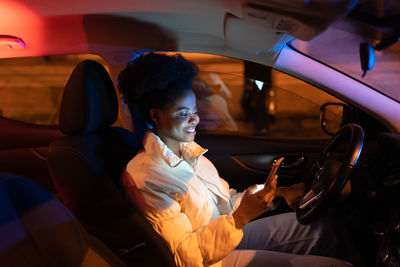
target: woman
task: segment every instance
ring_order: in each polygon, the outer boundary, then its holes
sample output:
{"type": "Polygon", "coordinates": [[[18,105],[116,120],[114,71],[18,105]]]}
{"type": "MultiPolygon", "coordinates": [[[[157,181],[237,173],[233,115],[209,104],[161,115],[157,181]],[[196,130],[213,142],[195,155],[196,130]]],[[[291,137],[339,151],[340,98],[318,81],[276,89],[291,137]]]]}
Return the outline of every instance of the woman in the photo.
{"type": "MultiPolygon", "coordinates": [[[[150,53],[144,55],[129,63],[119,76],[119,88],[128,103],[138,105],[145,121],[152,126],[152,130],[147,132],[143,141],[144,149],[137,154],[128,164],[123,175],[122,184],[128,198],[133,202],[136,197],[132,188],[136,186],[143,196],[145,204],[144,214],[157,232],[165,239],[171,250],[178,266],[325,266],[350,266],[346,263],[332,258],[298,255],[333,251],[330,243],[321,242],[324,235],[329,234],[319,223],[307,226],[298,224],[293,213],[286,214],[250,221],[262,214],[269,206],[276,194],[276,180],[266,187],[254,186],[241,193],[229,188],[228,183],[219,177],[214,165],[202,155],[207,151],[195,143],[196,126],[199,122],[195,95],[191,89],[192,82],[197,73],[197,66],[179,55],[170,57],[165,55],[150,53]]],[[[285,198],[287,189],[278,192],[285,198]]]]}

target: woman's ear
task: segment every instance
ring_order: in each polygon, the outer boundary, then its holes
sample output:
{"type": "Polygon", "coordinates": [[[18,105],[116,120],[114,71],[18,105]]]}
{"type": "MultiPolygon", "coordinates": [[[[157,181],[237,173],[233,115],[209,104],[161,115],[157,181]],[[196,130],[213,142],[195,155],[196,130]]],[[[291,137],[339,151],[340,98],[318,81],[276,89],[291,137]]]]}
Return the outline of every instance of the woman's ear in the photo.
{"type": "Polygon", "coordinates": [[[150,109],[149,112],[150,118],[156,127],[156,124],[157,126],[159,121],[158,118],[158,111],[155,109],[150,109]]]}

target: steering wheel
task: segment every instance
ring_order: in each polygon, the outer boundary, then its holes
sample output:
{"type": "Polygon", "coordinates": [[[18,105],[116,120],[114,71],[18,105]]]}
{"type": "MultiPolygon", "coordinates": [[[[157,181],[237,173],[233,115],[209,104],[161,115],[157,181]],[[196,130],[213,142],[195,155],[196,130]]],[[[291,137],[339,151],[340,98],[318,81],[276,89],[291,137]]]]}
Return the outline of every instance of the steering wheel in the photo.
{"type": "Polygon", "coordinates": [[[328,205],[336,200],[346,183],[353,169],[357,162],[362,150],[364,139],[364,133],[362,129],[359,125],[350,123],[341,128],[329,141],[329,142],[313,165],[311,172],[311,184],[310,189],[301,200],[297,203],[296,216],[298,221],[303,224],[309,224],[330,206],[328,205]],[[335,159],[336,154],[333,153],[338,149],[340,145],[346,145],[345,152],[341,159],[335,159]]]}

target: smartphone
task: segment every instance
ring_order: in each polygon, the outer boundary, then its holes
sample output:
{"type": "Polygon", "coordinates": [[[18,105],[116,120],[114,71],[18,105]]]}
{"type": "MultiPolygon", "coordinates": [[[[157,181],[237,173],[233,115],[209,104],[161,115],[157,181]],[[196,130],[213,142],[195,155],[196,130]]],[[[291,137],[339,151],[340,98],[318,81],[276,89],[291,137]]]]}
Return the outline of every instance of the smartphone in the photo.
{"type": "Polygon", "coordinates": [[[277,171],[281,164],[284,159],[284,157],[280,157],[279,159],[274,160],[271,170],[266,181],[264,185],[266,186],[270,183],[272,182],[274,177],[277,172],[277,171]]]}

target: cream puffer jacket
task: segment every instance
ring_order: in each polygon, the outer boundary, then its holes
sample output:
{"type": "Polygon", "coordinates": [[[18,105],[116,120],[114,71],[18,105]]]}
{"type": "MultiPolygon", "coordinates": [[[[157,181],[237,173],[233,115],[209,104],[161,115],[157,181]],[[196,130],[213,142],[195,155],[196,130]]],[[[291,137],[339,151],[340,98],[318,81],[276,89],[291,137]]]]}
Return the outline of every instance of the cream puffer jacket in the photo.
{"type": "Polygon", "coordinates": [[[239,243],[243,235],[242,231],[236,228],[232,212],[239,203],[242,195],[234,190],[230,190],[227,182],[220,178],[214,165],[202,155],[207,151],[194,142],[181,144],[181,154],[183,159],[177,156],[153,133],[148,131],[144,139],[144,149],[137,154],[128,164],[122,177],[122,184],[129,200],[135,198],[130,188],[135,185],[143,195],[145,203],[144,213],[154,228],[166,241],[174,255],[175,260],[178,266],[222,266],[221,260],[231,252],[239,243]]]}

